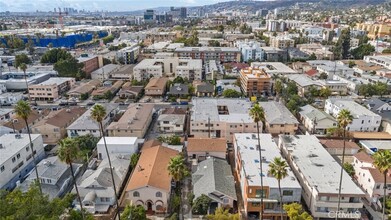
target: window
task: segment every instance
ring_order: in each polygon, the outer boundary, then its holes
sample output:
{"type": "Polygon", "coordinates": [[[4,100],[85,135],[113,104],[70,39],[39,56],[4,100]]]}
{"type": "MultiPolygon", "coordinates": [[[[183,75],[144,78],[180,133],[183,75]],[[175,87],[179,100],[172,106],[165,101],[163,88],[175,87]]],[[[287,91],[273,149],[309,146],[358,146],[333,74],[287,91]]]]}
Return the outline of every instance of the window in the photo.
{"type": "Polygon", "coordinates": [[[252,202],[251,205],[253,207],[260,207],[260,203],[254,202],[252,202]]]}
{"type": "Polygon", "coordinates": [[[16,160],[15,157],[13,157],[12,160],[13,164],[16,160]]]}
{"type": "Polygon", "coordinates": [[[20,157],[20,153],[17,154],[17,159],[21,158],[20,157]]]}
{"type": "Polygon", "coordinates": [[[29,147],[26,147],[26,152],[30,151],[29,150],[29,147]]]}
{"type": "Polygon", "coordinates": [[[264,199],[266,197],[265,192],[265,191],[260,189],[256,189],[256,193],[255,197],[257,198],[261,198],[261,194],[264,199]]]}
{"type": "Polygon", "coordinates": [[[224,198],[223,201],[224,204],[228,204],[229,203],[229,199],[228,198],[224,198]]]}
{"type": "Polygon", "coordinates": [[[133,192],[133,197],[140,197],[140,193],[138,191],[134,191],[136,192],[133,192]]]}
{"type": "Polygon", "coordinates": [[[380,189],[381,185],[379,184],[377,184],[376,187],[376,189],[380,189]]]}
{"type": "Polygon", "coordinates": [[[293,190],[284,190],[283,192],[283,196],[292,196],[293,194],[293,190]]]}
{"type": "Polygon", "coordinates": [[[0,170],[2,173],[5,169],[5,167],[3,166],[1,166],[0,170]]]}
{"type": "Polygon", "coordinates": [[[162,193],[160,192],[156,192],[156,197],[162,197],[162,193]]]}

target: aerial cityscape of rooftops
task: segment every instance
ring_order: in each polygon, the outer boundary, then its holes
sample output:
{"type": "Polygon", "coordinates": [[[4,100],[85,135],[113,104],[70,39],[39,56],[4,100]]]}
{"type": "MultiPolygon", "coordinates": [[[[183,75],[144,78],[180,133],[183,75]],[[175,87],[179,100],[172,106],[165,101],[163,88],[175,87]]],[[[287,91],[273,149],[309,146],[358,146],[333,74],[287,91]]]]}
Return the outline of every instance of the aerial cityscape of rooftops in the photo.
{"type": "Polygon", "coordinates": [[[61,0],[12,1],[0,0],[0,220],[93,220],[199,220],[203,219],[214,220],[386,220],[391,219],[391,0],[276,0],[266,1],[244,0],[231,1],[181,0],[162,1],[154,0],[141,1],[61,0]]]}

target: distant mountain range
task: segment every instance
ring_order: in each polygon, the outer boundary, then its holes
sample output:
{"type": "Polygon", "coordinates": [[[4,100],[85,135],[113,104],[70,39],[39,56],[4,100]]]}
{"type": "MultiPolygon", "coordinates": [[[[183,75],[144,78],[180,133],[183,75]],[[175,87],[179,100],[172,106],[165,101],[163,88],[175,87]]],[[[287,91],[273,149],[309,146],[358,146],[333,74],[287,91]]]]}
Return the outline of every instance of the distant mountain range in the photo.
{"type": "MultiPolygon", "coordinates": [[[[261,9],[273,9],[279,7],[285,7],[293,5],[297,3],[317,3],[320,7],[329,8],[340,8],[356,6],[360,6],[373,5],[380,4],[386,2],[386,0],[277,0],[273,1],[235,1],[221,2],[209,5],[202,6],[188,7],[188,11],[194,11],[202,7],[206,8],[206,12],[215,12],[227,10],[235,10],[240,9],[254,12],[261,9]]],[[[168,7],[160,7],[156,8],[150,8],[159,13],[163,13],[168,11],[171,9],[168,7]]],[[[139,10],[135,11],[129,12],[133,15],[142,15],[145,10],[139,10]]]]}

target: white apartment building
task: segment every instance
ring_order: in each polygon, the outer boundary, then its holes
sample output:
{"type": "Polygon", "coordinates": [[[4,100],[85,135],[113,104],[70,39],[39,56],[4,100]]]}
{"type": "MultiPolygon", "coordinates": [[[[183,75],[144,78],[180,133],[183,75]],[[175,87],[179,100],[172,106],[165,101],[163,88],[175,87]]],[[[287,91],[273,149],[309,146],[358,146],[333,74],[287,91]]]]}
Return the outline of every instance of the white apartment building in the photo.
{"type": "MultiPolygon", "coordinates": [[[[10,190],[16,187],[17,182],[23,178],[33,169],[35,164],[32,158],[32,152],[31,148],[28,134],[5,134],[0,137],[0,189],[10,190]]],[[[39,134],[31,134],[32,143],[33,143],[36,161],[38,163],[45,155],[42,136],[39,134]]],[[[35,174],[30,174],[35,176],[35,174]]]]}
{"type": "MultiPolygon", "coordinates": [[[[384,192],[383,185],[384,187],[384,176],[373,164],[373,159],[367,152],[363,151],[358,153],[353,156],[353,165],[355,172],[355,177],[358,183],[366,194],[366,200],[376,203],[383,196],[384,192]]],[[[391,192],[391,185],[388,183],[391,183],[391,177],[387,174],[387,188],[386,193],[388,196],[391,192]]]]}
{"type": "MultiPolygon", "coordinates": [[[[110,155],[113,154],[122,155],[127,157],[133,154],[138,152],[138,147],[140,146],[138,145],[142,143],[142,140],[137,138],[138,137],[105,137],[107,148],[110,155]]],[[[107,155],[103,138],[101,138],[97,144],[97,149],[98,159],[102,160],[107,158],[107,155]]]]}
{"type": "Polygon", "coordinates": [[[237,41],[235,44],[236,47],[238,47],[241,53],[243,62],[248,62],[249,60],[253,60],[253,61],[257,60],[262,61],[264,60],[264,52],[261,47],[266,45],[263,43],[255,41],[250,41],[247,40],[243,41],[237,41]]]}
{"type": "Polygon", "coordinates": [[[120,65],[114,64],[108,64],[92,72],[91,73],[91,79],[96,80],[94,79],[103,81],[109,79],[113,73],[119,71],[119,70],[121,67],[120,65]]]}
{"type": "MultiPolygon", "coordinates": [[[[281,208],[279,203],[280,201],[278,182],[274,177],[268,174],[269,169],[269,164],[277,157],[281,157],[280,152],[273,138],[270,134],[260,134],[260,140],[262,152],[262,174],[260,171],[260,163],[257,134],[255,133],[245,133],[241,134],[234,134],[235,166],[236,174],[240,184],[246,215],[259,217],[262,208],[260,204],[261,197],[263,192],[265,205],[264,206],[264,219],[279,219],[281,208]],[[263,191],[260,185],[261,179],[261,174],[263,177],[263,191]]],[[[301,187],[299,183],[290,168],[288,171],[288,176],[281,180],[281,189],[284,203],[300,202],[302,191],[301,187]]]]}
{"type": "Polygon", "coordinates": [[[353,117],[352,122],[347,126],[347,130],[350,131],[374,132],[378,131],[381,123],[381,116],[373,112],[361,105],[350,99],[344,98],[346,99],[340,98],[330,98],[325,101],[325,112],[335,117],[337,117],[339,113],[343,108],[349,110],[353,117]]]}
{"type": "Polygon", "coordinates": [[[202,60],[198,59],[192,59],[182,58],[172,57],[174,58],[156,59],[145,59],[135,66],[133,70],[133,75],[134,79],[140,81],[145,80],[151,77],[176,76],[174,77],[180,76],[180,77],[189,79],[190,81],[197,80],[202,80],[202,60]]]}
{"type": "Polygon", "coordinates": [[[186,115],[184,114],[160,114],[157,120],[158,126],[159,131],[163,133],[171,133],[182,134],[184,131],[186,115]]]}
{"type": "MultiPolygon", "coordinates": [[[[253,104],[246,99],[234,98],[193,98],[192,101],[193,106],[191,110],[190,133],[196,137],[209,137],[226,138],[227,142],[232,142],[233,133],[252,133],[257,131],[256,126],[249,114],[249,110],[253,104]]],[[[260,131],[262,126],[260,122],[260,131]]]]}
{"type": "Polygon", "coordinates": [[[123,59],[125,65],[126,64],[132,64],[136,63],[140,52],[140,46],[129,46],[131,47],[126,47],[118,51],[116,55],[117,60],[119,59],[123,59]]]}
{"type": "Polygon", "coordinates": [[[366,56],[364,57],[364,61],[371,63],[373,63],[384,67],[391,70],[391,55],[379,55],[377,56],[366,56]]]}
{"type": "MultiPolygon", "coordinates": [[[[338,205],[338,197],[340,173],[341,167],[320,143],[316,136],[310,135],[280,135],[279,140],[279,147],[283,155],[286,159],[302,187],[302,196],[314,219],[335,219],[335,215],[338,205]]],[[[360,219],[361,214],[358,210],[364,206],[360,198],[365,196],[364,192],[354,183],[348,173],[344,171],[343,176],[341,192],[340,215],[345,219],[360,219]]]]}

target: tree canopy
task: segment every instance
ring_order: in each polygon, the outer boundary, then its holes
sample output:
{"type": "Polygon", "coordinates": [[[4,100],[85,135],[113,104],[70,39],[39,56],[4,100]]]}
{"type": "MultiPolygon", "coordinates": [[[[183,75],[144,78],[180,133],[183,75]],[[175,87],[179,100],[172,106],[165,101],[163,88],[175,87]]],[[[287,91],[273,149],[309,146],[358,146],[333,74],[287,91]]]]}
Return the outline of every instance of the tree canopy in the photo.
{"type": "Polygon", "coordinates": [[[19,189],[16,189],[10,192],[6,191],[0,191],[0,214],[1,219],[20,219],[31,220],[40,219],[55,220],[60,219],[60,216],[71,206],[74,199],[76,195],[70,194],[66,194],[63,199],[57,198],[50,201],[48,196],[41,196],[39,189],[36,185],[32,184],[27,192],[23,192],[19,189]]]}
{"type": "Polygon", "coordinates": [[[283,207],[283,208],[287,213],[287,214],[290,219],[299,220],[313,220],[313,219],[310,214],[309,214],[303,210],[302,205],[301,205],[297,203],[293,203],[289,204],[285,204],[283,207]]]}
{"type": "Polygon", "coordinates": [[[127,205],[121,215],[121,219],[139,220],[145,220],[147,219],[146,215],[146,211],[143,206],[127,205]]]}
{"type": "Polygon", "coordinates": [[[237,98],[242,96],[243,95],[239,92],[233,89],[227,89],[223,91],[222,95],[226,98],[237,98]]]}
{"type": "Polygon", "coordinates": [[[15,56],[15,67],[21,67],[19,66],[23,63],[25,64],[29,64],[31,63],[31,59],[24,53],[20,54],[15,56]]]}
{"type": "Polygon", "coordinates": [[[202,195],[195,199],[192,209],[194,214],[202,215],[206,215],[208,211],[209,207],[209,206],[212,201],[209,197],[203,194],[202,195]]]}
{"type": "Polygon", "coordinates": [[[211,215],[207,215],[207,219],[210,220],[239,220],[239,214],[231,214],[228,209],[224,209],[220,207],[216,209],[215,213],[211,215]]]}

